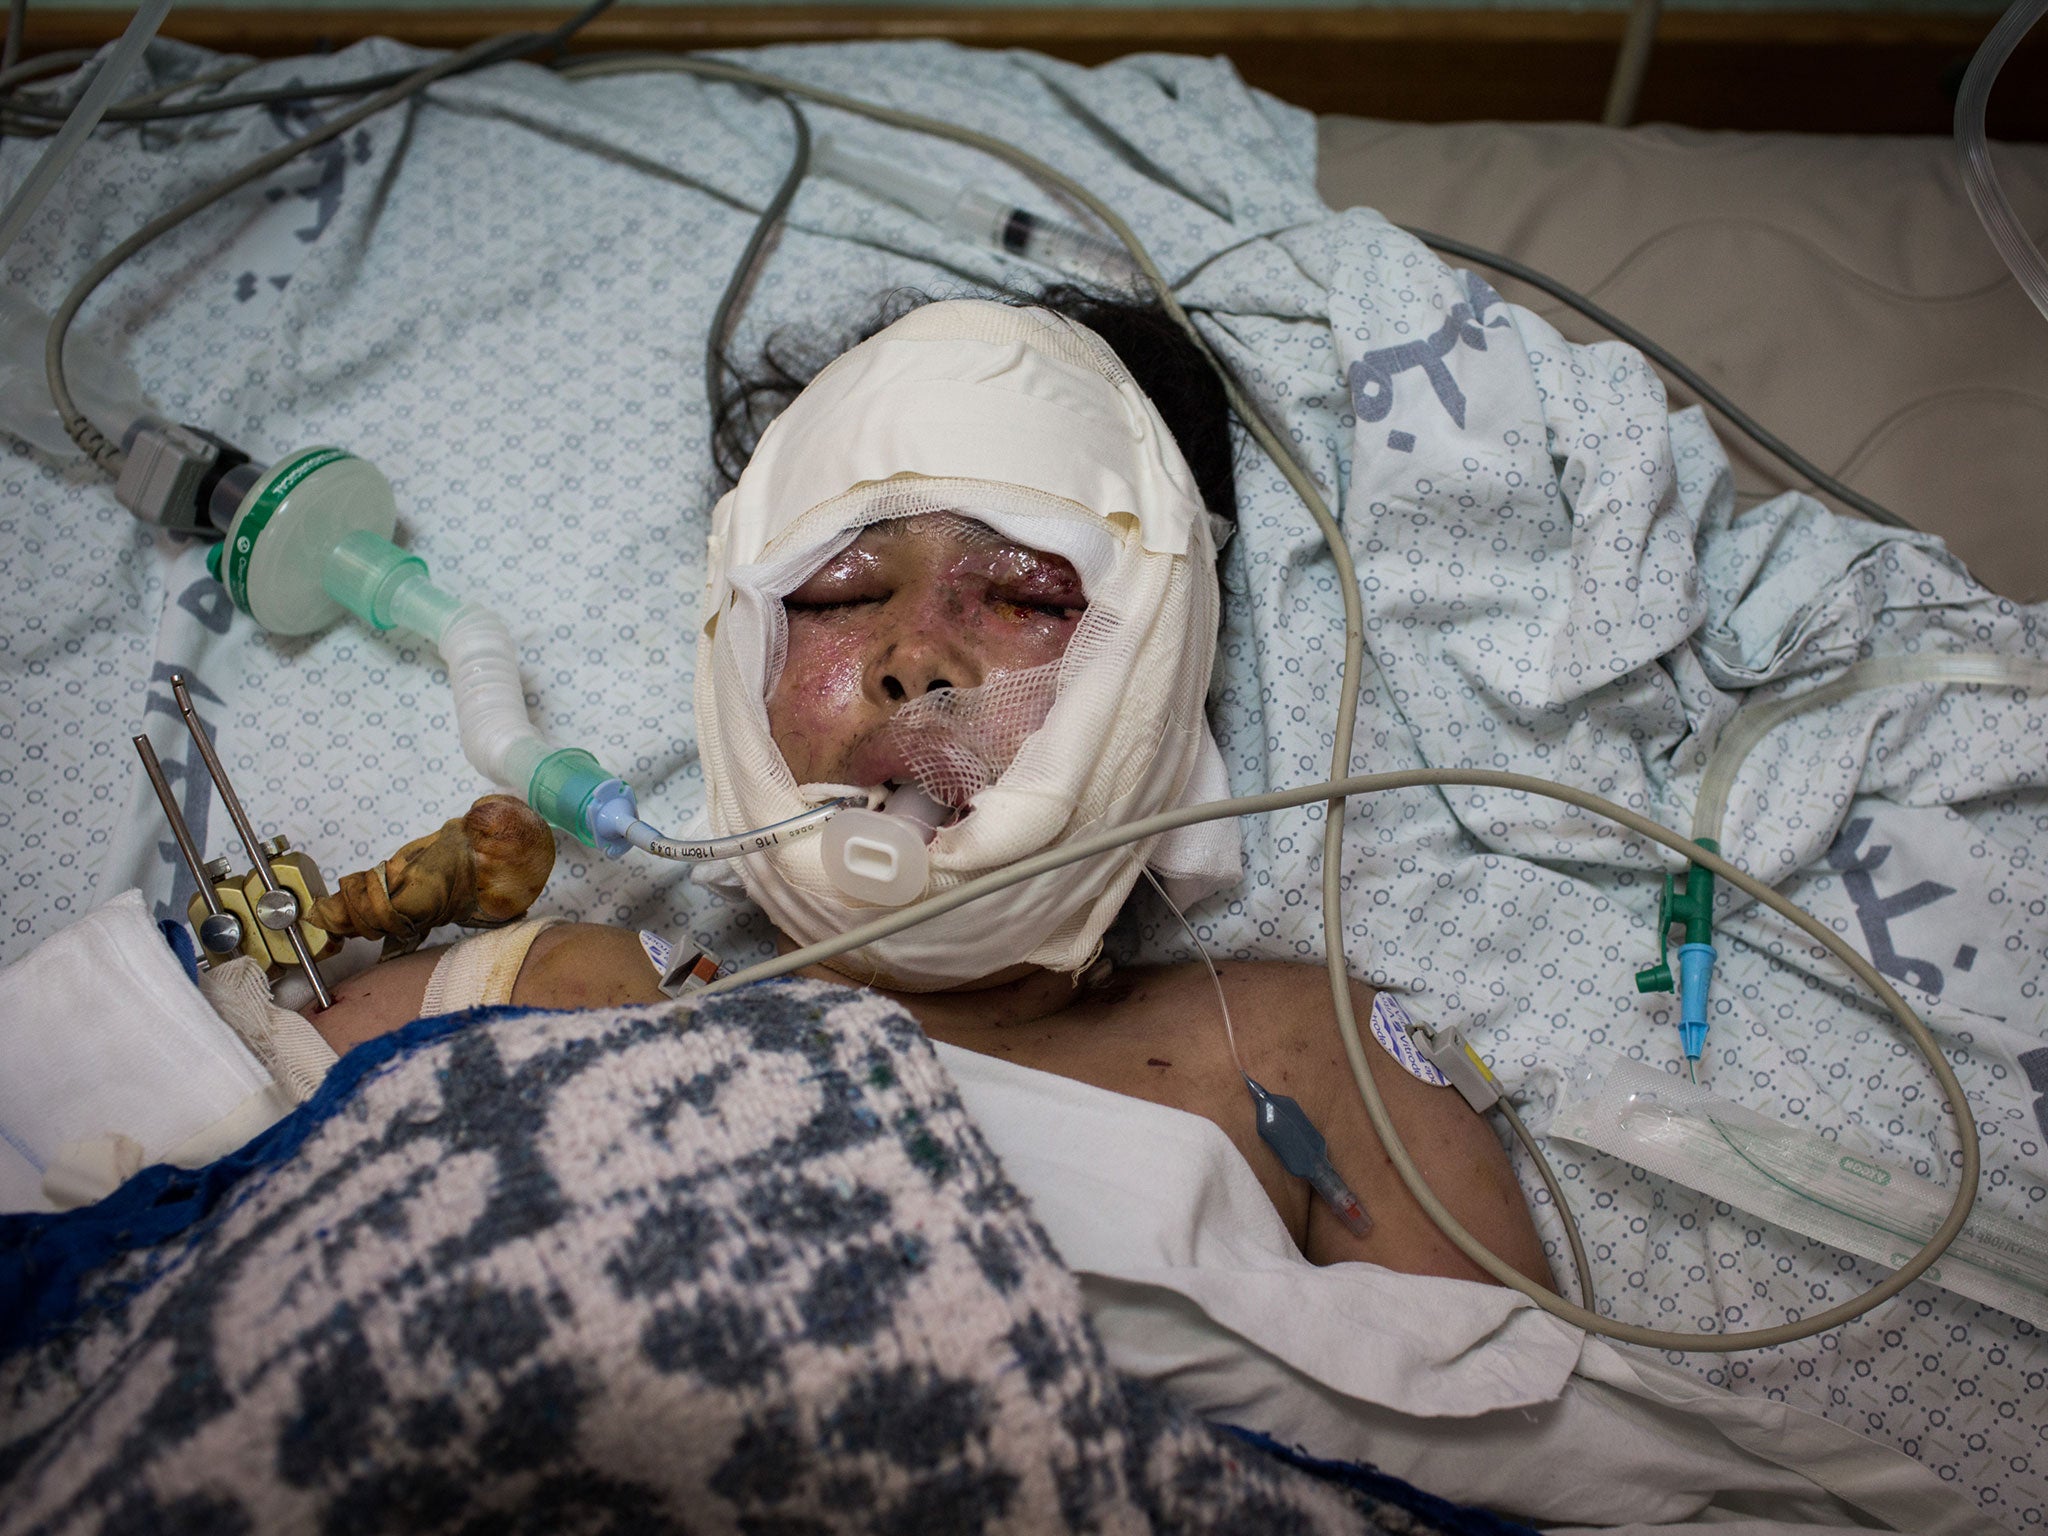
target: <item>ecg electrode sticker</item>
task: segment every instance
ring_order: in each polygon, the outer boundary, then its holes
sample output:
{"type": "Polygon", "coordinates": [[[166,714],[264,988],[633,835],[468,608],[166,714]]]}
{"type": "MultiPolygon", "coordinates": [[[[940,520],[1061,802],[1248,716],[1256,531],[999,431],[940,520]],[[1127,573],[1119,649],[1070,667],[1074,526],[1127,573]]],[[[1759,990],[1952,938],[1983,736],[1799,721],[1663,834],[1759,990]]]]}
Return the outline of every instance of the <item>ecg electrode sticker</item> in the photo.
{"type": "Polygon", "coordinates": [[[647,930],[640,930],[638,936],[642,946],[657,973],[666,973],[674,960],[674,947],[666,939],[647,930]]]}
{"type": "Polygon", "coordinates": [[[1389,993],[1383,990],[1376,993],[1369,1020],[1371,1034],[1407,1072],[1430,1086],[1439,1087],[1449,1086],[1449,1079],[1418,1052],[1408,1033],[1412,1021],[1402,1005],[1389,993]]]}

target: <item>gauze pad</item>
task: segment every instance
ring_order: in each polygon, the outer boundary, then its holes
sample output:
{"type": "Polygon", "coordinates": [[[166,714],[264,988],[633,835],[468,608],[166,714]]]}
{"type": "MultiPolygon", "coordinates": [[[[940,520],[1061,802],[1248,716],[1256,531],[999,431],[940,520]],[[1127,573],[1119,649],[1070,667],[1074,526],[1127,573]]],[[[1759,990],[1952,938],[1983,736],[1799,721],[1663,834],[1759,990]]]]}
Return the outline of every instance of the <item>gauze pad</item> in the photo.
{"type": "MultiPolygon", "coordinates": [[[[782,600],[873,522],[947,514],[971,518],[1016,544],[1064,557],[1080,576],[1088,605],[1058,663],[1039,727],[993,756],[1009,760],[971,799],[971,813],[932,838],[926,892],[933,895],[1084,833],[1227,793],[1223,766],[1203,713],[1219,618],[1214,538],[1192,475],[1164,423],[1108,346],[1091,331],[1048,310],[966,299],[927,305],[832,362],[768,429],[741,479],[715,508],[695,693],[709,832],[725,836],[783,819],[825,799],[874,786],[797,783],[770,734],[766,703],[788,636],[782,600]]],[[[1228,821],[1202,825],[1048,873],[841,958],[847,973],[916,991],[958,986],[1023,962],[1067,972],[1084,968],[1147,863],[1184,905],[1235,883],[1240,873],[1237,828],[1228,821]]],[[[785,934],[807,943],[842,932],[883,910],[843,894],[826,875],[816,838],[803,838],[739,862],[730,871],[785,934]]],[[[902,729],[938,735],[943,702],[910,711],[902,729]]]]}
{"type": "Polygon", "coordinates": [[[964,807],[1005,772],[1031,735],[1043,725],[1059,692],[1060,663],[994,674],[971,688],[945,687],[907,700],[881,733],[893,754],[901,757],[909,776],[929,797],[949,807],[964,807]]]}

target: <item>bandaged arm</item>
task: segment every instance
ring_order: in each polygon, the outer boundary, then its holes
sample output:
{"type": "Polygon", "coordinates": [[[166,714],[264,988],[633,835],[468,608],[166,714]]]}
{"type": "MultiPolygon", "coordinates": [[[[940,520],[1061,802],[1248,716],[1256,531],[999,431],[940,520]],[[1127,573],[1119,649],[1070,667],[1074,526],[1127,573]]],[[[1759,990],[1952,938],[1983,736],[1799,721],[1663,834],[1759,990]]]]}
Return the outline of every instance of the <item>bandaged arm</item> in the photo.
{"type": "MultiPolygon", "coordinates": [[[[656,976],[634,931],[589,924],[563,924],[543,930],[534,940],[512,990],[513,1005],[571,1009],[665,1001],[656,976]]],[[[311,1015],[311,1021],[337,1052],[398,1028],[419,1015],[429,980],[446,951],[445,946],[389,960],[340,983],[333,1008],[311,1015]]]]}

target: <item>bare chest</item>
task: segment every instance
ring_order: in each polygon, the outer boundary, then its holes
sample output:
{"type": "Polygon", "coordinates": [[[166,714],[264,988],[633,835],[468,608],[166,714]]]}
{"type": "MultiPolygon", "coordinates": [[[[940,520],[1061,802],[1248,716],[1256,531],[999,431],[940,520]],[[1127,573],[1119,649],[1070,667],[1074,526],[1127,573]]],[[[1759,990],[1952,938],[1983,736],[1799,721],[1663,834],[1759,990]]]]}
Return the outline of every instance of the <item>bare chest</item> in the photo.
{"type": "MultiPolygon", "coordinates": [[[[1251,1098],[1232,1058],[1215,992],[1205,973],[1191,966],[1200,983],[1177,968],[1130,973],[1049,1018],[1008,1025],[957,1024],[926,1028],[935,1037],[962,1048],[1201,1116],[1223,1129],[1258,1178],[1299,1247],[1307,1240],[1309,1195],[1306,1185],[1288,1174],[1257,1134],[1251,1098]]],[[[1247,1070],[1262,1074],[1249,1047],[1272,1034],[1276,1020],[1235,1020],[1247,1070]]]]}

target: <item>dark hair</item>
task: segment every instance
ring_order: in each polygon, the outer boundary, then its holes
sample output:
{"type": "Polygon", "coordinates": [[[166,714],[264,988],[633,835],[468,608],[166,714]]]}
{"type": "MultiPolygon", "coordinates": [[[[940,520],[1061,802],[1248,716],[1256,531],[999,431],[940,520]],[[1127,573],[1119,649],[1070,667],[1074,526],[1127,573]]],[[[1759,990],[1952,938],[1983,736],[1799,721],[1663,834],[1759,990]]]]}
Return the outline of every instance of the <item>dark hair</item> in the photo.
{"type": "MultiPolygon", "coordinates": [[[[1034,294],[990,294],[1004,302],[1048,308],[1095,331],[1113,349],[1144,394],[1154,403],[1187,461],[1208,511],[1235,521],[1235,444],[1227,395],[1213,365],[1160,304],[1061,283],[1034,294]]],[[[833,357],[882,330],[933,297],[910,289],[885,295],[868,321],[836,342],[785,328],[769,336],[756,367],[746,372],[726,361],[726,373],[737,381],[728,389],[712,424],[712,454],[723,487],[730,487],[744,468],[767,425],[833,357]]]]}

